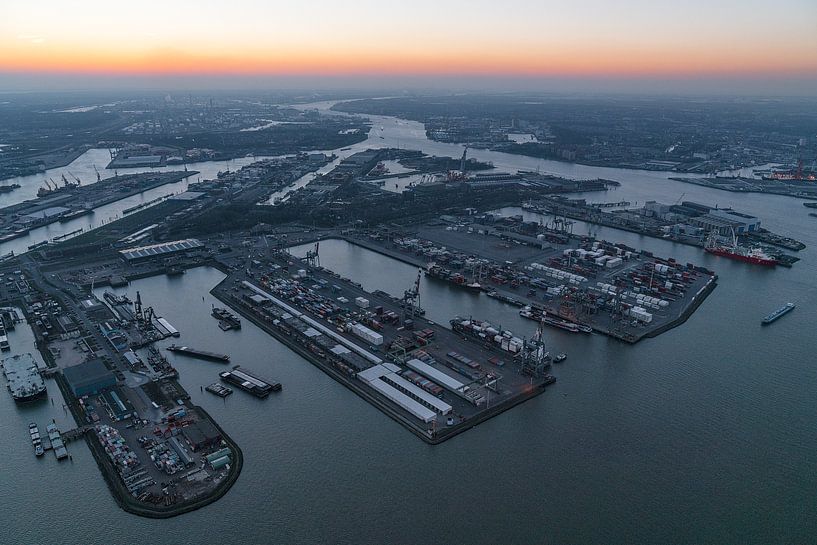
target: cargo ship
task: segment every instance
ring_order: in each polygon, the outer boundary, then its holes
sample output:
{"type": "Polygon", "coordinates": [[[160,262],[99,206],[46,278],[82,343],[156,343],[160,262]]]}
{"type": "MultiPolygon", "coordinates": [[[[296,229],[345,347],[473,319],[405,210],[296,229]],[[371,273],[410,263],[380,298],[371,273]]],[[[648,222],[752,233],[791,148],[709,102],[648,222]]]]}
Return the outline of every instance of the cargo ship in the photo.
{"type": "Polygon", "coordinates": [[[489,322],[471,318],[467,319],[460,317],[456,317],[449,322],[453,331],[469,336],[489,347],[494,347],[515,354],[520,352],[524,346],[524,340],[515,336],[509,331],[493,327],[489,322]]]}
{"type": "Polygon", "coordinates": [[[24,402],[33,400],[43,395],[46,391],[46,386],[33,357],[30,353],[26,353],[8,357],[2,360],[3,373],[8,382],[8,388],[11,393],[14,400],[18,402],[24,402]]]}
{"type": "Polygon", "coordinates": [[[580,324],[549,315],[548,313],[530,306],[526,306],[519,311],[520,316],[531,320],[543,323],[549,326],[558,328],[575,333],[592,333],[592,329],[588,326],[580,324]]]}
{"type": "Polygon", "coordinates": [[[762,325],[767,325],[772,323],[794,309],[796,305],[790,302],[768,315],[762,320],[762,325]]]}
{"type": "Polygon", "coordinates": [[[487,296],[517,307],[524,307],[525,303],[521,301],[505,295],[501,294],[494,290],[486,293],[487,296]]]}
{"type": "Polygon", "coordinates": [[[777,259],[767,254],[761,248],[748,248],[737,245],[737,240],[733,232],[731,244],[718,243],[712,235],[708,238],[704,247],[705,251],[711,254],[757,265],[773,267],[779,263],[777,259]]]}
{"type": "Polygon", "coordinates": [[[481,292],[483,288],[480,283],[475,280],[469,282],[467,278],[461,274],[452,272],[435,264],[430,264],[425,271],[426,276],[449,282],[455,285],[476,293],[481,292]]]}

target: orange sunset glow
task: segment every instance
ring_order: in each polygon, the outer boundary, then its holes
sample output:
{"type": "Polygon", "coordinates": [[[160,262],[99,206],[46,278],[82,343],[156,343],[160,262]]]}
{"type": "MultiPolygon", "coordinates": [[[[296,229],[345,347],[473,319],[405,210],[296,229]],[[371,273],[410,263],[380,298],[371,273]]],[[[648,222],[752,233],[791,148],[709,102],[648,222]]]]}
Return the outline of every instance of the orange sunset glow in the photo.
{"type": "MultiPolygon", "coordinates": [[[[346,10],[330,2],[309,2],[297,8],[244,0],[228,10],[216,2],[203,2],[191,7],[145,1],[124,20],[109,15],[102,2],[85,2],[86,15],[78,15],[72,7],[56,2],[3,6],[0,20],[0,71],[13,73],[319,75],[394,74],[525,76],[652,76],[673,77],[723,75],[807,76],[817,74],[817,41],[815,33],[805,28],[806,18],[790,19],[791,9],[731,15],[735,25],[723,26],[719,21],[689,17],[645,2],[629,2],[640,11],[628,13],[620,3],[615,9],[603,2],[584,2],[584,8],[607,12],[608,18],[585,20],[581,6],[556,10],[552,3],[517,1],[509,12],[490,2],[451,2],[442,7],[423,0],[412,9],[402,4],[366,1],[346,10]],[[772,35],[758,33],[747,39],[744,29],[753,24],[774,25],[776,21],[795,31],[772,35]]],[[[815,12],[808,2],[791,1],[806,14],[815,12]]],[[[728,12],[728,6],[707,9],[728,12]]]]}

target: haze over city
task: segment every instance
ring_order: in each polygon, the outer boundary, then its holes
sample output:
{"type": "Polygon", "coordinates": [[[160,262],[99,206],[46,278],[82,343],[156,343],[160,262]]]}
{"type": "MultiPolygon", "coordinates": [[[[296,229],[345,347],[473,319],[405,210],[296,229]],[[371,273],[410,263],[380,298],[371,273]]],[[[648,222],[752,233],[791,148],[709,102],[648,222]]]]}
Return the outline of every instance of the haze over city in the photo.
{"type": "Polygon", "coordinates": [[[652,2],[644,0],[570,2],[519,0],[496,2],[486,0],[435,2],[364,1],[345,4],[324,0],[294,3],[241,0],[228,4],[212,0],[194,3],[146,1],[132,7],[125,18],[104,1],[83,2],[81,9],[74,4],[53,0],[40,2],[6,2],[0,9],[0,89],[23,89],[43,82],[64,87],[166,86],[205,85],[222,88],[255,87],[266,84],[349,87],[362,83],[388,88],[486,87],[505,90],[541,88],[598,90],[723,91],[812,95],[817,81],[817,37],[813,30],[817,5],[810,0],[691,2],[652,2]]]}

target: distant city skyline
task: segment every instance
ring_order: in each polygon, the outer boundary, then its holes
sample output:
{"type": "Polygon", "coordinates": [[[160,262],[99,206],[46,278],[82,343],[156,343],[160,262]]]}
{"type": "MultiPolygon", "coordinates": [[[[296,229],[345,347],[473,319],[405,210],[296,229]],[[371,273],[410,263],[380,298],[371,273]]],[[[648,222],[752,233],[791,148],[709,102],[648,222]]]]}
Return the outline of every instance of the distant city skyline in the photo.
{"type": "Polygon", "coordinates": [[[817,4],[812,0],[779,0],[652,2],[641,0],[559,2],[523,0],[500,2],[483,0],[435,2],[427,0],[407,2],[364,0],[349,4],[320,0],[283,4],[253,0],[236,0],[228,4],[208,0],[195,3],[145,1],[124,10],[96,0],[75,4],[52,1],[6,3],[0,10],[0,88],[36,85],[38,81],[71,81],[102,82],[123,77],[150,78],[154,81],[215,81],[229,77],[236,82],[251,82],[254,77],[309,81],[315,78],[346,83],[349,77],[384,83],[428,85],[463,77],[472,82],[593,81],[681,81],[685,82],[728,81],[736,90],[747,83],[784,89],[793,84],[792,94],[814,94],[813,84],[817,79],[817,35],[812,27],[817,18],[817,4]]]}

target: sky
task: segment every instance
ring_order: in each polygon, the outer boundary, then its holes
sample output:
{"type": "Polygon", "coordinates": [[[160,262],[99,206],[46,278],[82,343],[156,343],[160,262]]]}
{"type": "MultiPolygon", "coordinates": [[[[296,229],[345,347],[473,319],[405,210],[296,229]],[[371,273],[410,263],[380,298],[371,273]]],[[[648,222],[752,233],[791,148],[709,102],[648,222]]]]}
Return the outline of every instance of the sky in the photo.
{"type": "Polygon", "coordinates": [[[355,0],[347,3],[334,0],[267,1],[255,0],[174,0],[115,3],[107,1],[24,0],[0,2],[0,88],[68,82],[72,85],[115,83],[229,82],[274,81],[382,84],[428,86],[436,82],[496,86],[543,82],[577,82],[595,86],[602,82],[673,82],[737,88],[745,85],[793,90],[803,94],[817,94],[817,0],[687,0],[683,2],[656,0],[355,0]]]}

